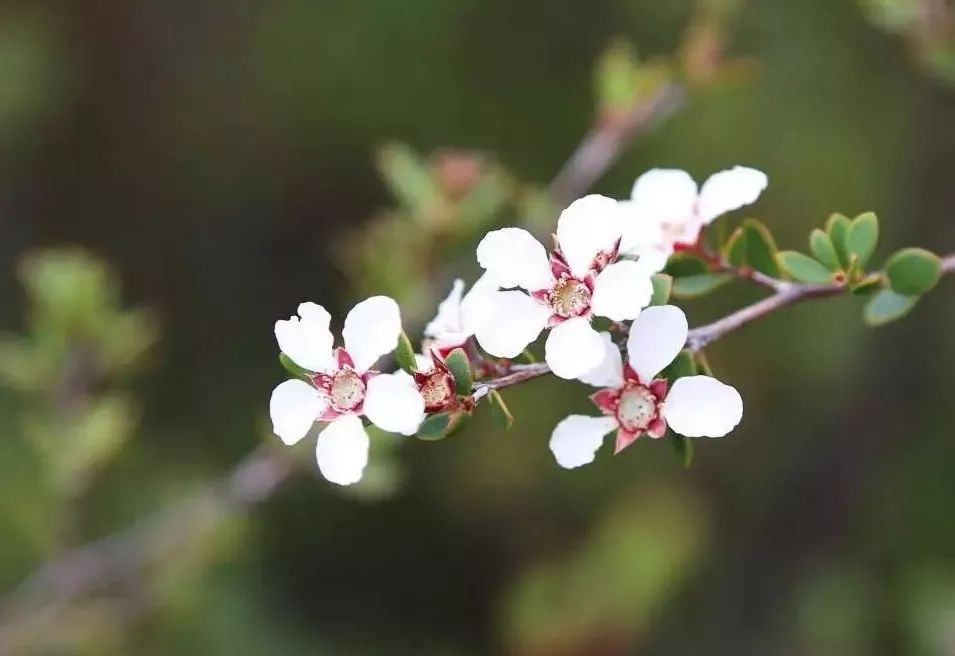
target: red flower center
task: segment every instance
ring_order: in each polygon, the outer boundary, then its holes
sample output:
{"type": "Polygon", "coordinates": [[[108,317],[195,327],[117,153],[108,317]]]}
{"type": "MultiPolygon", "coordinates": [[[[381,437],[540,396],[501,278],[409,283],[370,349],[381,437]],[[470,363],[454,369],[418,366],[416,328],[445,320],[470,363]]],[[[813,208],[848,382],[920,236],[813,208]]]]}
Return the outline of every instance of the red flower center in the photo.
{"type": "Polygon", "coordinates": [[[443,408],[451,402],[455,395],[454,383],[451,375],[447,372],[439,369],[435,369],[427,375],[425,379],[419,383],[419,390],[425,402],[426,409],[431,410],[443,408]]]}

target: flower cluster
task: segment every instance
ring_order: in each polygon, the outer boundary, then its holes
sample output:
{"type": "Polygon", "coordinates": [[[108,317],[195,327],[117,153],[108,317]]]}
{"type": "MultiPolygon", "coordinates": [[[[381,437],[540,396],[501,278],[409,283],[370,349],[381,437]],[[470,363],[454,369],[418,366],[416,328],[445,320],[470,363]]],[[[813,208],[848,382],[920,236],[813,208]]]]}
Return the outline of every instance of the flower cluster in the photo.
{"type": "Polygon", "coordinates": [[[703,227],[722,214],[755,201],[766,185],[766,175],[753,169],[737,167],[713,175],[699,188],[686,172],[657,169],[638,177],[630,199],[620,201],[594,194],[573,202],[560,214],[550,251],[525,230],[509,226],[486,234],[477,247],[477,259],[484,272],[467,293],[459,279],[424,331],[421,353],[402,358],[403,337],[399,307],[390,297],[376,296],[359,303],[345,316],[342,346],[335,348],[328,311],[314,303],[302,303],[296,316],[276,322],[275,333],[282,354],[299,368],[297,377],[279,384],[272,393],[270,409],[274,433],[290,446],[304,438],[316,422],[325,424],[316,441],[317,466],[327,480],[347,486],[360,480],[368,459],[369,440],[362,417],[384,431],[406,435],[418,433],[427,416],[458,416],[473,411],[472,375],[483,385],[511,372],[512,360],[520,356],[546,330],[545,361],[551,372],[564,379],[576,379],[600,389],[590,397],[602,416],[570,415],[556,426],[549,445],[559,465],[570,469],[591,462],[606,434],[615,431],[617,454],[643,434],[660,439],[668,428],[686,437],[721,437],[733,429],[743,417],[739,392],[709,376],[684,376],[671,381],[659,375],[684,348],[688,333],[686,316],[672,305],[651,305],[654,273],[661,271],[673,253],[697,247],[703,227]],[[374,368],[380,358],[393,352],[401,370],[385,374],[374,368]],[[626,336],[625,345],[614,341],[614,335],[626,336]]]}

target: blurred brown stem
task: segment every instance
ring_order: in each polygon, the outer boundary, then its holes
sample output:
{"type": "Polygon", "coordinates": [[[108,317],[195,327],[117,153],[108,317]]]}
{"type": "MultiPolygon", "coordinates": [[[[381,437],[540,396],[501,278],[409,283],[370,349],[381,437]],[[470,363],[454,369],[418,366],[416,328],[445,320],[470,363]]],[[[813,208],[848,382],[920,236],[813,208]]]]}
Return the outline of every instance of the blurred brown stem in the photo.
{"type": "Polygon", "coordinates": [[[146,518],[123,531],[65,552],[39,568],[5,599],[0,607],[0,654],[22,653],[23,645],[32,644],[32,637],[40,634],[76,601],[136,580],[145,569],[215,530],[226,520],[243,512],[250,506],[269,497],[288,477],[292,470],[291,462],[269,449],[259,448],[248,455],[225,477],[206,486],[199,492],[167,510],[146,518]]]}
{"type": "Polygon", "coordinates": [[[564,207],[587,191],[604,172],[617,161],[628,143],[658,122],[672,115],[684,104],[686,92],[682,86],[676,83],[667,83],[645,100],[636,104],[630,112],[608,120],[601,121],[585,136],[549,186],[550,196],[559,207],[564,207]]]}

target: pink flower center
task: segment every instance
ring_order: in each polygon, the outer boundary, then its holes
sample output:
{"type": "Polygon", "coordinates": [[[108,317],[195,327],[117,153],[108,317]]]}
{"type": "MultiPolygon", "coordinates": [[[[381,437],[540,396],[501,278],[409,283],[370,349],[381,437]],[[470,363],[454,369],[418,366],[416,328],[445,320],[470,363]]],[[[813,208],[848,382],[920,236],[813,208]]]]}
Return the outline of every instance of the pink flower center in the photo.
{"type": "Polygon", "coordinates": [[[329,398],[334,409],[340,412],[346,412],[351,411],[361,405],[364,399],[366,386],[361,377],[353,369],[342,369],[335,373],[329,389],[329,398]]]}
{"type": "Polygon", "coordinates": [[[550,301],[555,313],[564,318],[572,318],[582,315],[589,309],[591,301],[591,291],[585,283],[572,277],[562,277],[555,285],[550,294],[550,301]]]}
{"type": "Polygon", "coordinates": [[[656,397],[650,389],[640,384],[636,384],[625,388],[620,395],[616,411],[617,420],[622,427],[630,432],[645,431],[658,416],[658,405],[656,397]]]}

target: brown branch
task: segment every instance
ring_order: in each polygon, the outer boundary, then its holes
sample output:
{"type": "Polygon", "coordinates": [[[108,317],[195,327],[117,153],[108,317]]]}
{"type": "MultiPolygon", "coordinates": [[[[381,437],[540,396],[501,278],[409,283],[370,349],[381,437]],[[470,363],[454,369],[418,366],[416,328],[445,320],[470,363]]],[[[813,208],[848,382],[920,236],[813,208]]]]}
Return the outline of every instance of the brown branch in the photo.
{"type": "Polygon", "coordinates": [[[630,112],[604,121],[587,133],[549,186],[550,196],[559,207],[563,207],[582,195],[618,160],[628,143],[657,123],[672,115],[684,105],[686,94],[685,88],[676,83],[670,83],[663,86],[650,97],[634,106],[630,112]]]}

